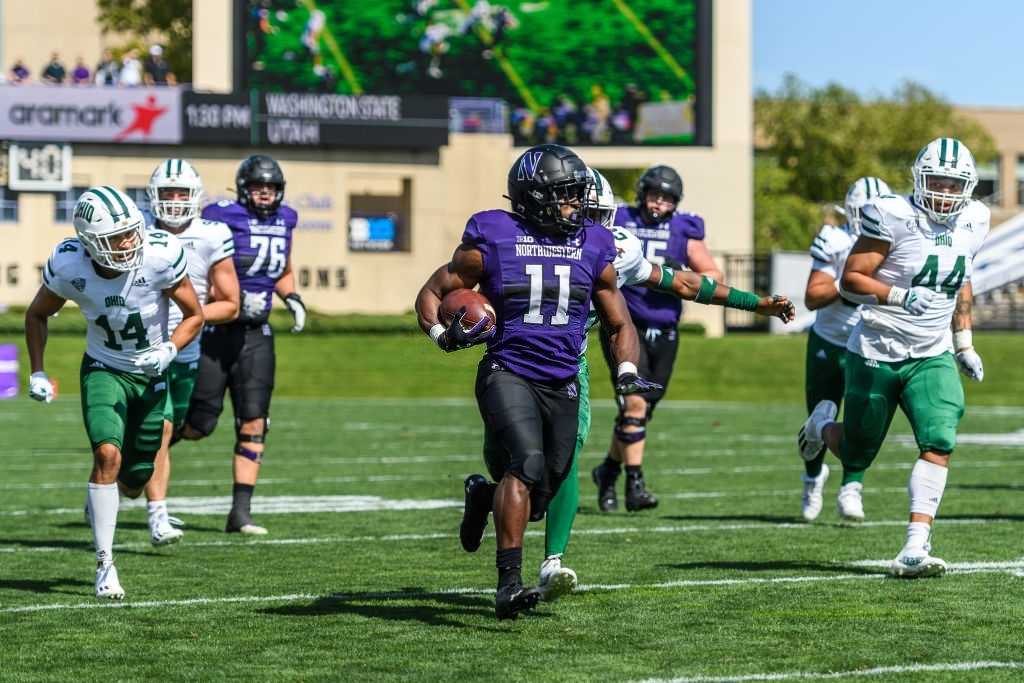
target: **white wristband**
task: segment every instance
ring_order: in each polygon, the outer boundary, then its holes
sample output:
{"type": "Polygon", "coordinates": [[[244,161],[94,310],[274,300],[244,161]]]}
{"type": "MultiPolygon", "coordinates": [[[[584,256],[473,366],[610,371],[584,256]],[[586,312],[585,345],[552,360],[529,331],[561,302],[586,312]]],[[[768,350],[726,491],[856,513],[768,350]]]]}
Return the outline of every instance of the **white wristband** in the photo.
{"type": "Polygon", "coordinates": [[[972,330],[970,329],[965,329],[953,333],[954,347],[957,352],[968,349],[973,347],[972,330]]]}
{"type": "Polygon", "coordinates": [[[635,375],[639,373],[636,365],[630,362],[621,362],[618,366],[617,372],[617,376],[620,377],[625,374],[630,373],[635,375]]]}
{"type": "Polygon", "coordinates": [[[428,333],[434,342],[437,343],[440,336],[446,331],[446,327],[442,323],[437,323],[431,327],[428,333]]]}
{"type": "Polygon", "coordinates": [[[886,300],[886,304],[892,306],[902,306],[906,299],[909,290],[896,286],[892,286],[886,300]]]}

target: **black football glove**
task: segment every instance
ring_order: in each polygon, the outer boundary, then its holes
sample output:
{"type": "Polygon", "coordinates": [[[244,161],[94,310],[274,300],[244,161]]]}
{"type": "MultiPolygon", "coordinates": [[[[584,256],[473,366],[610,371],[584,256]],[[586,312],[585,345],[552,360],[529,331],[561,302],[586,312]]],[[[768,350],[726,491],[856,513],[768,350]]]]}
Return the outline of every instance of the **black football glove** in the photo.
{"type": "Polygon", "coordinates": [[[487,327],[490,323],[489,318],[483,318],[474,325],[469,330],[465,330],[462,325],[462,321],[466,314],[466,310],[463,306],[455,315],[447,328],[437,339],[437,343],[443,351],[450,352],[467,348],[486,341],[496,333],[496,326],[487,327]]]}
{"type": "Polygon", "coordinates": [[[661,390],[663,386],[655,382],[643,378],[632,372],[627,372],[618,376],[615,385],[616,394],[621,395],[627,395],[651,392],[661,390]]]}

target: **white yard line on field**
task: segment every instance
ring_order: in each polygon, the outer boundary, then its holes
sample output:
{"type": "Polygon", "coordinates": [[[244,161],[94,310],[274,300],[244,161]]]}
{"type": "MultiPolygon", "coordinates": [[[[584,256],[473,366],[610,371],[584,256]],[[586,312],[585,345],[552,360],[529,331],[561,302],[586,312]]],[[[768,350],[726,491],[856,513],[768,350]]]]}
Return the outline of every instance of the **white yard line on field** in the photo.
{"type": "MultiPolygon", "coordinates": [[[[461,587],[434,591],[386,591],[365,593],[316,595],[312,594],[290,594],[271,596],[250,596],[153,601],[112,603],[95,601],[66,604],[42,604],[0,608],[0,613],[18,613],[101,608],[145,608],[218,604],[267,602],[298,602],[308,600],[339,601],[408,600],[423,599],[455,594],[488,595],[494,593],[493,589],[461,587]]],[[[842,581],[878,580],[888,578],[885,574],[848,574],[764,577],[732,579],[706,579],[680,580],[642,584],[582,584],[577,588],[577,592],[594,592],[639,589],[668,589],[713,586],[796,585],[842,581]]],[[[1006,573],[1005,567],[1024,568],[1024,561],[1013,562],[991,563],[1000,567],[989,569],[979,568],[960,570],[956,564],[949,565],[949,574],[1006,573]]]]}
{"type": "MultiPolygon", "coordinates": [[[[664,525],[645,528],[635,527],[578,528],[573,531],[573,536],[605,536],[635,534],[676,534],[712,532],[716,533],[746,531],[794,530],[800,532],[810,532],[837,528],[838,525],[811,524],[795,521],[791,523],[776,523],[754,522],[719,524],[664,525]]],[[[250,548],[267,545],[322,545],[356,543],[399,542],[433,540],[454,540],[458,535],[447,532],[405,533],[376,535],[285,538],[193,541],[180,545],[179,549],[198,547],[217,547],[250,548]]],[[[0,545],[0,553],[67,552],[81,552],[78,548],[62,546],[35,546],[21,547],[15,542],[10,545],[0,545]]],[[[1010,519],[966,518],[940,521],[943,526],[967,526],[1015,523],[1010,519]]],[[[906,527],[906,520],[874,520],[857,524],[861,528],[888,527],[906,527]]],[[[150,548],[149,542],[115,544],[114,549],[137,549],[150,548]]],[[[544,531],[536,529],[526,531],[526,537],[544,537],[544,531]]],[[[80,508],[73,511],[79,514],[83,513],[80,508]]]]}
{"type": "Polygon", "coordinates": [[[726,676],[689,676],[670,678],[659,678],[645,679],[637,683],[742,683],[763,681],[814,680],[824,680],[853,677],[868,677],[899,674],[946,672],[963,672],[990,669],[1017,669],[1024,668],[1024,662],[1008,661],[975,661],[973,662],[954,662],[927,664],[913,664],[886,666],[837,672],[817,672],[801,671],[762,673],[726,676]]]}

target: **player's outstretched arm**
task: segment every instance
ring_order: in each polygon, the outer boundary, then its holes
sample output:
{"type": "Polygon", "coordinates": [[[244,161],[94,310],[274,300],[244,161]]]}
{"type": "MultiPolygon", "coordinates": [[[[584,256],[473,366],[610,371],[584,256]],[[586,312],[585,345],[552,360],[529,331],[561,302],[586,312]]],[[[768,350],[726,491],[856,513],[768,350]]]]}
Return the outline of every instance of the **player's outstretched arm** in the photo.
{"type": "Polygon", "coordinates": [[[209,278],[211,285],[211,293],[216,291],[216,300],[211,295],[211,300],[202,308],[206,324],[221,324],[236,320],[239,314],[240,302],[240,290],[233,259],[225,258],[211,265],[209,272],[209,278]]]}
{"type": "Polygon", "coordinates": [[[707,275],[691,271],[675,270],[665,265],[653,265],[651,273],[644,286],[673,294],[681,299],[709,305],[716,305],[752,311],[762,315],[779,317],[782,321],[788,323],[795,318],[795,308],[788,298],[780,295],[767,296],[763,297],[719,283],[707,275]]]}
{"type": "Polygon", "coordinates": [[[617,365],[615,389],[619,395],[642,393],[662,389],[661,385],[638,376],[637,364],[639,357],[639,338],[629,313],[627,305],[617,285],[617,274],[612,264],[608,264],[596,282],[592,300],[603,325],[609,336],[612,355],[617,365]]]}
{"type": "Polygon", "coordinates": [[[48,318],[58,312],[67,300],[56,295],[45,286],[41,286],[26,312],[25,323],[26,346],[28,351],[31,371],[29,394],[31,398],[49,403],[53,398],[53,389],[44,369],[44,354],[48,333],[48,318]]]}
{"type": "Polygon", "coordinates": [[[485,341],[495,333],[496,327],[485,328],[487,320],[482,320],[468,331],[462,327],[462,312],[456,315],[447,327],[440,322],[439,309],[444,296],[454,290],[464,288],[471,289],[476,286],[483,274],[483,257],[479,249],[466,245],[459,245],[449,263],[440,267],[430,276],[417,295],[415,306],[420,327],[428,335],[445,351],[453,351],[471,346],[485,341]]]}
{"type": "Polygon", "coordinates": [[[973,292],[972,284],[968,282],[958,291],[956,306],[952,321],[955,355],[960,370],[963,374],[976,381],[981,382],[984,376],[984,370],[981,356],[974,350],[972,335],[972,314],[973,292]]]}

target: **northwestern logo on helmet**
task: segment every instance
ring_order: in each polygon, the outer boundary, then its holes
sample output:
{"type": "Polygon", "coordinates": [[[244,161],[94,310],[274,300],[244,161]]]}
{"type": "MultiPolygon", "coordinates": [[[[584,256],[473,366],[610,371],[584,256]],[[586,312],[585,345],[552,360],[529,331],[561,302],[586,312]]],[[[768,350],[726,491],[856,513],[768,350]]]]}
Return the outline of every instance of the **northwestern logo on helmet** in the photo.
{"type": "Polygon", "coordinates": [[[536,175],[538,164],[543,154],[541,151],[525,152],[521,158],[517,173],[517,180],[521,181],[526,180],[532,180],[536,175]]]}

